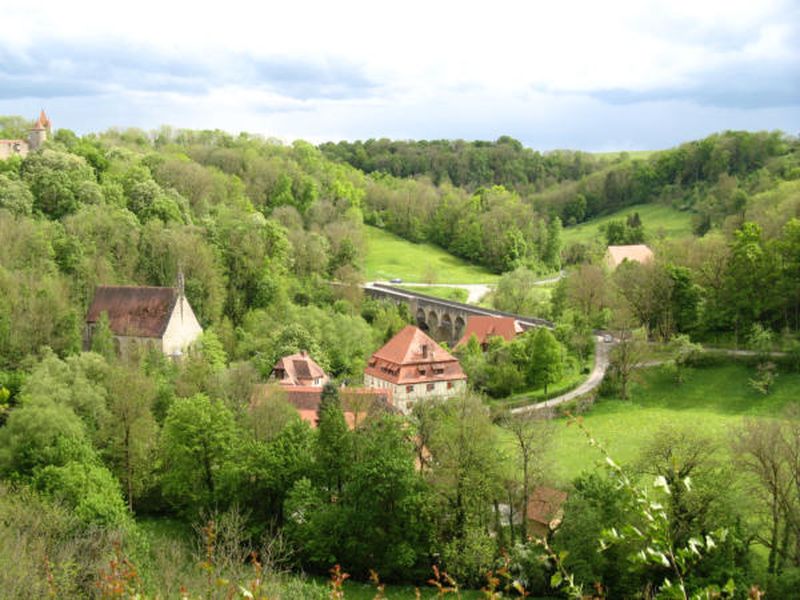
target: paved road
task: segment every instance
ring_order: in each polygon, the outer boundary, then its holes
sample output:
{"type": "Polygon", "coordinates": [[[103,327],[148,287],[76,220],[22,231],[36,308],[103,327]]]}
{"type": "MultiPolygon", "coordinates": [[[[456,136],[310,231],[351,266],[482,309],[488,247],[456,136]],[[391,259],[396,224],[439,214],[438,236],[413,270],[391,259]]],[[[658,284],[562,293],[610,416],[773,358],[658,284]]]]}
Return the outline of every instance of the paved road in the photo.
{"type": "Polygon", "coordinates": [[[570,401],[587,393],[599,386],[603,379],[609,363],[609,346],[612,345],[604,342],[602,337],[596,335],[595,340],[595,363],[592,371],[587,380],[583,382],[580,386],[569,392],[546,401],[512,409],[510,414],[524,414],[542,409],[551,408],[570,401]]]}

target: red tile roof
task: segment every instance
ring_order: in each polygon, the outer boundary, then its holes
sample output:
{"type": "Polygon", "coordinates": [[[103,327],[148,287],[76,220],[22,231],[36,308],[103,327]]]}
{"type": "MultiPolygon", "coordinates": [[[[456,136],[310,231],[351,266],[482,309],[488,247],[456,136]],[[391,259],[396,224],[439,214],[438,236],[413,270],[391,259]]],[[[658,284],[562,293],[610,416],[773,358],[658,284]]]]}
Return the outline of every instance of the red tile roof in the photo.
{"type": "Polygon", "coordinates": [[[651,261],[654,257],[652,250],[646,245],[640,243],[635,245],[609,245],[607,251],[607,259],[611,267],[616,267],[626,260],[644,263],[651,261]]]}
{"type": "Polygon", "coordinates": [[[462,337],[455,346],[457,347],[467,343],[473,334],[481,345],[487,343],[490,337],[498,336],[503,338],[507,341],[511,341],[517,334],[524,332],[520,323],[512,317],[480,316],[469,316],[464,333],[462,337]]]}
{"type": "Polygon", "coordinates": [[[34,130],[42,130],[51,128],[51,123],[49,119],[46,115],[44,110],[42,109],[38,118],[36,122],[33,127],[34,130]]]}
{"type": "Polygon", "coordinates": [[[466,375],[461,368],[458,360],[417,327],[408,325],[370,357],[365,373],[395,384],[408,384],[441,381],[466,379],[466,375]]]}
{"type": "Polygon", "coordinates": [[[549,527],[555,521],[560,522],[563,515],[562,507],[568,496],[567,492],[552,488],[546,487],[537,487],[532,493],[528,503],[527,514],[528,519],[533,522],[540,523],[549,527]]]}
{"type": "Polygon", "coordinates": [[[106,312],[109,318],[110,328],[114,334],[122,336],[160,338],[164,333],[179,295],[176,288],[165,287],[111,286],[98,286],[95,291],[95,295],[86,317],[86,323],[92,324],[98,321],[102,312],[106,312]]]}
{"type": "Polygon", "coordinates": [[[272,374],[279,383],[286,386],[312,386],[315,379],[320,379],[319,386],[321,387],[324,383],[328,381],[328,377],[320,366],[304,351],[288,356],[279,359],[273,368],[272,374]]]}
{"type": "MultiPolygon", "coordinates": [[[[359,423],[363,422],[368,415],[377,408],[392,410],[392,397],[391,390],[376,388],[339,388],[339,394],[347,424],[352,429],[359,423]]],[[[286,400],[293,405],[302,419],[306,421],[313,427],[317,427],[317,413],[321,400],[322,388],[313,386],[292,386],[279,388],[286,394],[286,400]]],[[[269,397],[271,385],[267,384],[257,384],[254,389],[250,403],[257,403],[269,397]]]]}

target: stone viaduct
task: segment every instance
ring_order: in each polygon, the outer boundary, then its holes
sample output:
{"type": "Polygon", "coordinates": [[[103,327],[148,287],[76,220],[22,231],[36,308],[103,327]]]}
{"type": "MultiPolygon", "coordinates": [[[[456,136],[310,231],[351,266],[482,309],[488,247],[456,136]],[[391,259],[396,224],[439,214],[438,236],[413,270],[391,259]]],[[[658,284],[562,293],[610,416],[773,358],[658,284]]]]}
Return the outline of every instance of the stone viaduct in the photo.
{"type": "Polygon", "coordinates": [[[485,315],[513,317],[518,320],[524,329],[535,327],[544,327],[553,328],[554,324],[548,320],[532,317],[528,317],[443,299],[397,288],[387,285],[375,283],[364,285],[364,293],[374,298],[390,300],[396,303],[403,303],[408,306],[410,314],[415,317],[417,325],[438,341],[446,341],[451,347],[462,337],[469,315],[485,315]]]}

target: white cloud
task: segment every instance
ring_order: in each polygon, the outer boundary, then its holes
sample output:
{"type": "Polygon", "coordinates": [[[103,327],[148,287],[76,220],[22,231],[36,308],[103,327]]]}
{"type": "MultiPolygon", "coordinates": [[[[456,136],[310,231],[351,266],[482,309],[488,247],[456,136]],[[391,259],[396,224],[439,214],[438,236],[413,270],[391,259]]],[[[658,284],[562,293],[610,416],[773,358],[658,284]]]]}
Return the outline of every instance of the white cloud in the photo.
{"type": "Polygon", "coordinates": [[[644,121],[641,116],[694,123],[699,136],[708,126],[797,129],[798,119],[788,107],[800,97],[800,82],[789,72],[774,94],[778,102],[768,103],[775,77],[764,84],[762,106],[748,89],[750,80],[729,84],[739,71],[750,78],[800,64],[800,8],[790,0],[709,0],[565,2],[410,0],[399,3],[364,1],[267,3],[255,4],[241,0],[210,4],[148,0],[132,3],[51,0],[34,3],[0,0],[0,78],[2,109],[61,93],[92,96],[99,109],[70,125],[78,131],[128,123],[152,127],[165,121],[180,126],[244,129],[315,140],[371,136],[426,137],[490,137],[508,132],[530,143],[551,138],[560,122],[565,142],[548,142],[549,147],[576,144],[659,144],[646,129],[662,132],[664,144],[675,141],[669,132],[683,129],[644,121]],[[18,72],[4,74],[3,63],[39,71],[35,83],[18,72]],[[676,112],[668,116],[656,108],[663,100],[676,112]],[[582,123],[583,139],[568,123],[582,123]]]}

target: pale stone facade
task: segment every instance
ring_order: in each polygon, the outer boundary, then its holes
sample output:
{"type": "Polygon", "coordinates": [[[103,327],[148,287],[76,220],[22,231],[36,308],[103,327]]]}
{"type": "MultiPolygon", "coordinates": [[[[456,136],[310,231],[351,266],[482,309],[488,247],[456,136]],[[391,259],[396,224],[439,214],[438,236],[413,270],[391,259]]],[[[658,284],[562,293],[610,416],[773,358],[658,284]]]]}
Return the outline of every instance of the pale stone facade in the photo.
{"type": "Polygon", "coordinates": [[[391,391],[395,406],[402,412],[406,414],[410,412],[415,402],[425,398],[449,398],[464,393],[467,389],[466,379],[460,379],[409,384],[396,384],[371,375],[364,375],[364,387],[387,389],[391,391]]]}
{"type": "Polygon", "coordinates": [[[172,356],[183,353],[203,332],[202,328],[185,296],[181,295],[173,310],[161,340],[161,348],[164,354],[172,356]]]}

